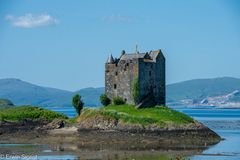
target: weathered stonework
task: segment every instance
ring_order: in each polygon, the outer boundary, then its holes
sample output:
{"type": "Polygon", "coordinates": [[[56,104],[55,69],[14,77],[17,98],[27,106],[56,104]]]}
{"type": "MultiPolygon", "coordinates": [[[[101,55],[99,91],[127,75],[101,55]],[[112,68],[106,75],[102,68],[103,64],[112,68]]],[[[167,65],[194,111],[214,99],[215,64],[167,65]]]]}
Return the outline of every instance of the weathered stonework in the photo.
{"type": "Polygon", "coordinates": [[[156,51],[152,51],[145,53],[140,53],[126,54],[123,52],[119,59],[114,59],[111,55],[105,65],[105,92],[110,99],[114,97],[119,96],[123,98],[126,102],[130,104],[135,104],[132,95],[132,88],[133,80],[136,79],[139,85],[139,98],[140,100],[139,107],[145,107],[157,105],[165,105],[165,59],[160,49],[156,51]]]}

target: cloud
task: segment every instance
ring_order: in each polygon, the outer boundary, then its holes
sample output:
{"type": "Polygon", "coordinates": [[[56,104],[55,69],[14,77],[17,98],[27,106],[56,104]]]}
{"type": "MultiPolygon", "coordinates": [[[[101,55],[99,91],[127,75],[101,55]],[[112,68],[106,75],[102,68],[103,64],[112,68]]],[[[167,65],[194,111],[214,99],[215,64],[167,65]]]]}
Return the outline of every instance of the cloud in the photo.
{"type": "Polygon", "coordinates": [[[107,22],[131,22],[135,19],[133,17],[121,15],[111,15],[109,16],[105,16],[101,17],[101,20],[107,22]]]}
{"type": "Polygon", "coordinates": [[[51,17],[50,15],[46,14],[34,15],[30,13],[28,14],[26,14],[23,16],[16,17],[12,15],[9,15],[5,16],[5,20],[9,21],[12,25],[16,27],[27,28],[32,28],[46,26],[55,25],[59,23],[60,22],[56,19],[51,17]]]}

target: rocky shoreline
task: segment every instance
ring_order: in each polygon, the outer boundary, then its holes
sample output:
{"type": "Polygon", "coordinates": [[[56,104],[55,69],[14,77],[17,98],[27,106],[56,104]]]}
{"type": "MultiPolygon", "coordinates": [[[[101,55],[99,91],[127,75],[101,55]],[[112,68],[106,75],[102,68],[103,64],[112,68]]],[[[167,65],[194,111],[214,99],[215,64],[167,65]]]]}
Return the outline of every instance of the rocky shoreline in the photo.
{"type": "Polygon", "coordinates": [[[96,128],[87,128],[80,123],[71,124],[66,122],[65,120],[55,120],[51,122],[45,121],[37,121],[25,120],[21,122],[0,122],[0,143],[20,143],[43,144],[48,145],[54,148],[60,148],[64,150],[78,150],[87,149],[91,150],[102,149],[125,150],[134,150],[157,149],[168,149],[181,150],[206,148],[219,142],[222,139],[214,132],[200,123],[198,127],[180,128],[167,128],[163,129],[151,128],[145,128],[145,129],[129,125],[118,129],[108,128],[103,129],[95,127],[96,128]]]}
{"type": "Polygon", "coordinates": [[[205,126],[197,121],[194,121],[190,123],[182,124],[170,123],[169,121],[166,125],[162,126],[159,126],[155,124],[151,124],[146,126],[139,124],[137,124],[127,123],[120,119],[114,119],[110,117],[100,115],[92,117],[88,118],[84,118],[80,117],[77,121],[78,128],[83,130],[85,129],[90,130],[88,129],[98,130],[96,129],[105,130],[114,130],[130,132],[130,131],[137,132],[135,131],[142,132],[154,132],[169,131],[180,130],[178,131],[185,130],[204,130],[209,128],[205,126]]]}

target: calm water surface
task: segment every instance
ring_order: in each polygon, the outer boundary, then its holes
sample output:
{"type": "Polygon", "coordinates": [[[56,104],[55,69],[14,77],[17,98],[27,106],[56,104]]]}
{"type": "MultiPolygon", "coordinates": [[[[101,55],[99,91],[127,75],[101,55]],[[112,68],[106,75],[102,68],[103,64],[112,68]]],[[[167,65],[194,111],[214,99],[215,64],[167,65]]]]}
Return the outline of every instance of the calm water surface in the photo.
{"type": "Polygon", "coordinates": [[[208,149],[204,151],[202,155],[197,155],[190,157],[190,159],[195,160],[203,160],[207,159],[222,160],[240,160],[240,109],[217,109],[213,108],[209,109],[203,109],[183,108],[178,108],[177,110],[181,112],[185,113],[193,117],[197,120],[201,122],[206,125],[217,133],[223,138],[226,140],[222,141],[216,145],[211,147],[208,149]]]}
{"type": "MultiPolygon", "coordinates": [[[[187,114],[198,120],[206,125],[220,135],[221,137],[225,139],[216,145],[211,147],[200,154],[192,156],[186,158],[193,160],[204,160],[208,159],[219,160],[240,160],[240,109],[219,109],[211,108],[205,109],[201,108],[195,109],[197,108],[189,108],[179,107],[174,109],[187,114]]],[[[41,156],[36,156],[33,154],[26,157],[19,155],[15,157],[15,159],[41,159],[39,160],[52,159],[56,159],[63,160],[67,159],[71,160],[76,159],[83,159],[74,153],[61,154],[57,154],[46,147],[41,147],[41,152],[42,150],[41,156]]],[[[143,153],[139,152],[136,154],[126,153],[125,157],[128,157],[128,159],[164,159],[171,155],[167,152],[162,155],[155,155],[157,151],[153,152],[154,151],[149,151],[143,153]]],[[[6,148],[11,150],[11,146],[14,149],[18,148],[22,148],[26,147],[31,149],[30,153],[34,153],[34,148],[39,147],[38,145],[34,147],[30,145],[29,146],[25,146],[22,144],[0,144],[0,149],[6,148]]],[[[75,117],[75,112],[73,108],[68,108],[64,109],[60,108],[55,108],[51,110],[53,110],[67,115],[70,117],[75,117]]],[[[3,158],[3,153],[0,153],[0,160],[5,159],[14,159],[13,157],[6,157],[6,153],[3,158]]],[[[115,157],[110,157],[110,159],[121,159],[117,153],[115,157]]],[[[96,153],[101,155],[105,151],[100,151],[96,153]]],[[[92,159],[97,159],[96,157],[92,159]]]]}

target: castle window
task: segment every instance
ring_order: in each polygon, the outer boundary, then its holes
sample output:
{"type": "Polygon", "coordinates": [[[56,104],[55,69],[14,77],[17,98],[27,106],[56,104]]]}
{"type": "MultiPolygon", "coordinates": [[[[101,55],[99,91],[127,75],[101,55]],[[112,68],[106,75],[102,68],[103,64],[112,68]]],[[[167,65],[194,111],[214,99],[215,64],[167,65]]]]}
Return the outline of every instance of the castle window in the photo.
{"type": "Polygon", "coordinates": [[[151,71],[149,71],[149,76],[151,76],[151,71]]]}
{"type": "Polygon", "coordinates": [[[115,76],[119,75],[118,74],[118,72],[115,72],[115,76]]]}
{"type": "Polygon", "coordinates": [[[129,66],[129,63],[126,63],[126,66],[129,66]]]}
{"type": "Polygon", "coordinates": [[[115,85],[114,83],[114,89],[118,88],[117,87],[116,83],[115,85]]]}
{"type": "Polygon", "coordinates": [[[130,60],[130,64],[131,63],[134,61],[130,60]]]}

